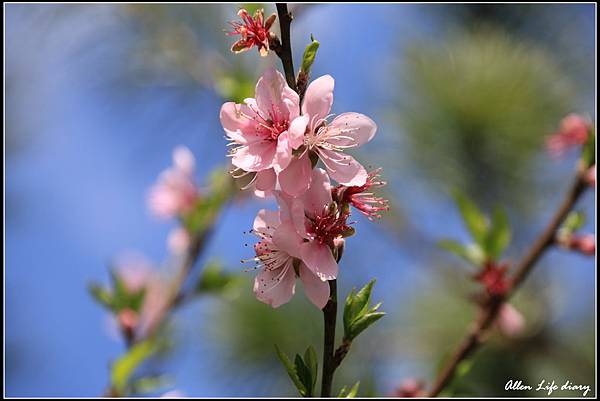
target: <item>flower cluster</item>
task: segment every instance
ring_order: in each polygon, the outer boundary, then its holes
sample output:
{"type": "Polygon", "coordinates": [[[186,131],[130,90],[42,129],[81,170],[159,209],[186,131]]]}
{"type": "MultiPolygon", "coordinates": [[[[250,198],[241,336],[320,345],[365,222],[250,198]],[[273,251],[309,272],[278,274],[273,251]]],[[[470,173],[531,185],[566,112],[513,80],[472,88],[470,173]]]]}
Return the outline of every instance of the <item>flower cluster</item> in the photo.
{"type": "Polygon", "coordinates": [[[248,50],[256,46],[261,56],[267,56],[269,49],[270,29],[276,18],[275,13],[265,20],[264,17],[264,11],[261,9],[257,10],[252,17],[245,9],[240,9],[238,15],[243,21],[235,21],[230,23],[233,30],[227,33],[229,36],[240,35],[241,37],[238,41],[233,44],[231,50],[236,53],[248,50]]]}
{"type": "Polygon", "coordinates": [[[295,292],[296,277],[301,280],[307,297],[320,309],[329,301],[329,281],[337,278],[339,261],[345,238],[355,233],[349,219],[351,205],[372,220],[389,207],[387,201],[374,195],[371,191],[386,184],[379,179],[379,170],[368,173],[364,167],[344,151],[368,143],[375,134],[377,126],[371,119],[362,114],[351,112],[341,114],[334,118],[330,113],[333,102],[334,79],[329,74],[310,82],[301,105],[299,95],[288,86],[282,74],[271,67],[258,80],[254,98],[246,99],[242,105],[227,101],[221,108],[220,119],[231,148],[229,155],[238,175],[251,175],[250,185],[257,193],[275,196],[279,211],[260,210],[254,222],[253,233],[258,237],[253,260],[260,271],[255,280],[254,291],[259,300],[275,308],[289,301],[295,292]],[[324,168],[316,167],[320,160],[324,168]],[[332,186],[331,178],[338,183],[332,186]]]}
{"type": "MultiPolygon", "coordinates": [[[[182,219],[193,210],[200,198],[200,190],[197,185],[194,177],[195,169],[195,157],[187,147],[179,146],[173,152],[173,165],[160,174],[157,181],[150,190],[147,200],[149,210],[156,216],[163,219],[177,218],[182,219]]],[[[169,249],[176,254],[181,254],[187,249],[190,240],[188,232],[182,227],[176,227],[170,234],[168,240],[169,249]]]]}
{"type": "Polygon", "coordinates": [[[124,308],[118,311],[115,317],[117,323],[120,329],[130,337],[137,338],[138,336],[143,337],[148,328],[154,325],[159,318],[160,312],[164,304],[168,290],[166,284],[158,272],[146,258],[136,253],[124,253],[117,258],[115,267],[115,271],[128,293],[144,292],[143,301],[138,311],[131,308],[124,308]]]}

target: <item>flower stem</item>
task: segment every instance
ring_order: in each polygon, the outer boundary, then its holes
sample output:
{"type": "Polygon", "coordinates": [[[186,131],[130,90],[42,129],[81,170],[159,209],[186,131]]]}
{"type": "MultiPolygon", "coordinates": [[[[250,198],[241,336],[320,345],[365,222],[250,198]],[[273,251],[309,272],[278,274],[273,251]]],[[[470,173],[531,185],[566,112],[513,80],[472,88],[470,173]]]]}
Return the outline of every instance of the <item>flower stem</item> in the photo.
{"type": "Polygon", "coordinates": [[[483,343],[483,335],[495,320],[502,305],[515,291],[523,282],[543,254],[554,242],[556,234],[562,223],[587,187],[584,177],[584,169],[580,168],[572,185],[561,204],[542,233],[537,238],[516,268],[516,272],[513,277],[511,291],[504,296],[493,298],[479,308],[478,314],[469,331],[439,375],[427,397],[436,397],[451,382],[459,364],[477,350],[478,346],[483,343]]]}
{"type": "Polygon", "coordinates": [[[283,67],[288,85],[295,91],[297,90],[292,54],[290,36],[290,27],[293,16],[288,12],[287,3],[276,3],[281,34],[281,48],[276,52],[282,62],[283,67]]]}
{"type": "Polygon", "coordinates": [[[330,299],[323,309],[324,325],[324,338],[323,359],[322,378],[321,397],[331,397],[331,391],[334,372],[337,366],[335,362],[335,357],[334,353],[335,341],[336,317],[337,313],[337,284],[336,280],[329,280],[330,292],[330,299]]]}

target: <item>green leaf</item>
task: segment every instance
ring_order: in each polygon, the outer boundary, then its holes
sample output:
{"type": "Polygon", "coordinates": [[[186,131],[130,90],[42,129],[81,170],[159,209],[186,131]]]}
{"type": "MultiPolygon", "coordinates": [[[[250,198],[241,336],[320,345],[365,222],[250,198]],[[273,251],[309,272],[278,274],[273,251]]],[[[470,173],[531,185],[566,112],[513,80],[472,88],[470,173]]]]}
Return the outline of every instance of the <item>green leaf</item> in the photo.
{"type": "Polygon", "coordinates": [[[314,390],[314,386],[315,387],[318,375],[318,361],[315,349],[310,345],[305,352],[304,357],[304,361],[309,370],[311,374],[312,380],[312,386],[314,390]]]}
{"type": "Polygon", "coordinates": [[[213,224],[221,209],[225,204],[237,191],[234,181],[226,172],[223,168],[217,168],[210,174],[210,184],[205,196],[200,198],[192,211],[182,217],[182,222],[187,231],[195,236],[199,236],[206,232],[213,224]]]}
{"type": "Polygon", "coordinates": [[[359,381],[354,384],[350,390],[349,391],[345,385],[341,390],[337,398],[355,398],[358,392],[360,381],[359,381]]]}
{"type": "Polygon", "coordinates": [[[131,383],[131,389],[134,394],[144,394],[155,393],[160,389],[171,385],[171,380],[164,376],[147,376],[136,380],[131,383]]]}
{"type": "Polygon", "coordinates": [[[114,311],[120,311],[128,307],[129,292],[124,282],[120,277],[116,270],[112,269],[114,270],[110,270],[110,275],[113,288],[113,304],[114,311]]]}
{"type": "Polygon", "coordinates": [[[127,386],[132,375],[138,366],[155,352],[156,346],[153,339],[150,339],[136,344],[125,354],[115,361],[112,366],[111,377],[112,386],[115,388],[118,393],[123,393],[123,392],[127,386]]]}
{"type": "Polygon", "coordinates": [[[209,262],[203,269],[202,273],[198,281],[196,288],[196,293],[216,293],[221,292],[230,286],[239,281],[239,277],[237,275],[224,272],[220,263],[216,261],[209,262]]]}
{"type": "Polygon", "coordinates": [[[473,262],[468,251],[468,248],[457,241],[449,239],[444,239],[439,241],[438,242],[438,246],[443,249],[452,253],[457,256],[461,257],[469,262],[473,262]]]}
{"type": "Polygon", "coordinates": [[[304,73],[309,74],[313,63],[314,63],[316,56],[320,43],[314,39],[311,34],[311,42],[305,49],[301,66],[301,69],[304,73]]]}
{"type": "Polygon", "coordinates": [[[476,243],[483,247],[489,229],[487,220],[485,216],[475,204],[463,194],[459,190],[454,190],[454,198],[462,216],[464,222],[472,237],[476,243]]]}
{"type": "Polygon", "coordinates": [[[369,283],[356,293],[354,288],[346,299],[344,311],[344,326],[347,327],[356,319],[366,312],[371,297],[372,289],[376,280],[372,279],[369,283]]]}
{"type": "Polygon", "coordinates": [[[313,397],[313,380],[312,375],[310,369],[304,362],[302,358],[299,354],[296,354],[294,363],[295,365],[295,369],[300,380],[304,386],[306,390],[305,397],[313,397]]]}
{"type": "Polygon", "coordinates": [[[142,288],[136,292],[134,292],[130,293],[127,302],[129,308],[136,312],[140,312],[144,301],[146,292],[146,288],[142,288]]]}
{"type": "Polygon", "coordinates": [[[595,139],[595,130],[592,128],[590,131],[587,142],[584,145],[581,158],[583,164],[585,168],[588,168],[595,164],[595,146],[596,148],[595,139]]]}
{"type": "Polygon", "coordinates": [[[344,309],[344,338],[351,341],[359,334],[376,321],[380,319],[386,313],[377,311],[381,305],[381,302],[369,309],[372,291],[375,282],[374,278],[357,293],[354,288],[347,297],[344,309]]]}
{"type": "Polygon", "coordinates": [[[301,395],[304,396],[307,394],[307,389],[306,389],[297,372],[295,367],[289,359],[286,354],[281,351],[277,345],[275,345],[276,352],[278,357],[284,366],[290,378],[301,395]]]}
{"type": "Polygon", "coordinates": [[[352,323],[349,333],[347,333],[347,339],[352,340],[358,336],[362,332],[367,328],[378,320],[385,315],[385,312],[374,312],[365,314],[352,323]]]}
{"type": "Polygon", "coordinates": [[[582,228],[585,223],[586,219],[585,213],[580,211],[571,211],[566,218],[564,222],[561,227],[561,230],[564,230],[565,233],[571,234],[577,231],[582,228]]]}
{"type": "Polygon", "coordinates": [[[500,207],[495,207],[492,217],[492,222],[491,227],[486,237],[485,246],[485,253],[489,260],[497,260],[510,242],[511,238],[511,230],[507,215],[504,209],[500,207]]]}
{"type": "Polygon", "coordinates": [[[88,286],[88,289],[92,297],[100,304],[111,311],[113,311],[113,303],[112,294],[108,291],[97,284],[93,283],[88,286]]]}
{"type": "Polygon", "coordinates": [[[471,369],[473,366],[473,360],[469,359],[468,359],[461,361],[456,368],[456,378],[461,378],[468,374],[471,369]]]}

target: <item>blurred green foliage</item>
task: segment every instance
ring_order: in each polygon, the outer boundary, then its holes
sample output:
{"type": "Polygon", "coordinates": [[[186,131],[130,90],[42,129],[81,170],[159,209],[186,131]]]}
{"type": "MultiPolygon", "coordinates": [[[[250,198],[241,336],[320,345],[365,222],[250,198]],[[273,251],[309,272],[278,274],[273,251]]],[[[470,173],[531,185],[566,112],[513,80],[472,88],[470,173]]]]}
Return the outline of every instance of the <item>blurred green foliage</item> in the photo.
{"type": "Polygon", "coordinates": [[[457,241],[449,239],[440,240],[438,244],[444,249],[464,259],[476,267],[480,267],[485,261],[498,261],[511,240],[511,229],[506,212],[499,204],[494,209],[490,219],[477,207],[477,205],[465,195],[456,189],[454,195],[457,206],[460,211],[463,221],[474,242],[464,245],[457,241]]]}
{"type": "Polygon", "coordinates": [[[573,107],[573,91],[569,82],[557,67],[552,58],[536,47],[515,39],[503,32],[488,28],[466,33],[453,33],[442,43],[419,42],[412,45],[406,53],[402,66],[398,122],[407,134],[412,161],[425,174],[444,187],[459,186],[477,199],[486,203],[499,202],[518,203],[520,207],[528,206],[534,193],[526,190],[537,174],[528,173],[543,148],[543,138],[553,131],[559,119],[573,107]]]}

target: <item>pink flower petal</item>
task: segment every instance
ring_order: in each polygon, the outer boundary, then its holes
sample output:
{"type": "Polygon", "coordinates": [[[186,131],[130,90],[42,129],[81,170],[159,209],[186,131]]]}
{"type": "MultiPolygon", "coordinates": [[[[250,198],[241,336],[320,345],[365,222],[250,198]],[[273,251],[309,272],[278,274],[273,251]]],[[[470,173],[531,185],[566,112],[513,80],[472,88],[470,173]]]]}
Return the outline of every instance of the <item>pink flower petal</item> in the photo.
{"type": "Polygon", "coordinates": [[[334,137],[327,141],[328,142],[338,146],[360,146],[370,141],[375,135],[377,128],[375,122],[368,117],[359,113],[349,112],[338,115],[330,124],[330,129],[333,128],[341,130],[341,137],[334,137]],[[351,139],[345,137],[350,137],[351,139]]]}
{"type": "Polygon", "coordinates": [[[296,118],[292,121],[288,130],[289,134],[290,144],[294,150],[301,146],[304,142],[304,137],[307,126],[309,122],[309,115],[304,115],[296,118]]]}
{"type": "Polygon", "coordinates": [[[262,139],[262,137],[256,134],[256,122],[250,118],[256,114],[246,105],[239,105],[232,102],[227,102],[221,107],[220,116],[221,123],[228,137],[236,142],[240,144],[247,144],[262,139]]]}
{"type": "Polygon", "coordinates": [[[297,93],[295,96],[290,92],[294,92],[287,85],[286,81],[282,74],[273,68],[268,68],[263,74],[257,83],[256,90],[256,101],[259,109],[264,117],[268,117],[270,113],[274,111],[288,118],[290,117],[289,108],[293,108],[294,104],[299,104],[299,99],[297,93]]]}
{"type": "Polygon", "coordinates": [[[305,294],[310,301],[320,309],[323,309],[329,300],[330,292],[329,283],[320,279],[309,269],[303,264],[301,264],[299,270],[299,276],[302,281],[305,294]]]}
{"type": "Polygon", "coordinates": [[[368,178],[368,174],[364,167],[351,156],[343,153],[324,149],[319,149],[319,154],[330,176],[340,184],[348,186],[361,186],[365,184],[368,178]]]}
{"type": "Polygon", "coordinates": [[[287,167],[287,168],[280,172],[278,176],[280,186],[284,192],[294,197],[302,195],[309,187],[311,178],[311,163],[307,151],[300,159],[294,158],[287,167]]]}
{"type": "Polygon", "coordinates": [[[305,217],[304,206],[302,202],[299,198],[295,198],[281,191],[275,191],[274,194],[277,200],[280,210],[280,216],[282,223],[291,222],[295,228],[298,235],[304,238],[308,238],[305,225],[305,217]]]}
{"type": "Polygon", "coordinates": [[[188,175],[192,175],[195,169],[195,158],[193,154],[190,149],[184,146],[178,146],[173,153],[173,163],[174,167],[182,173],[188,175]]]}
{"type": "Polygon", "coordinates": [[[322,280],[331,280],[336,278],[338,271],[338,266],[331,252],[330,248],[326,245],[319,244],[318,242],[312,241],[304,243],[301,247],[302,260],[310,270],[318,276],[322,280]]]}
{"type": "Polygon", "coordinates": [[[246,171],[259,171],[271,168],[273,163],[273,159],[275,155],[276,149],[273,143],[267,142],[256,142],[237,148],[233,156],[232,161],[233,165],[246,171]]]}
{"type": "Polygon", "coordinates": [[[255,185],[256,189],[263,192],[273,190],[276,184],[276,176],[275,172],[272,168],[257,172],[255,180],[255,185]]]}
{"type": "Polygon", "coordinates": [[[501,307],[498,318],[497,324],[502,333],[508,337],[516,337],[520,335],[523,331],[525,327],[525,319],[521,313],[517,310],[511,304],[505,303],[501,307]]]}
{"type": "Polygon", "coordinates": [[[295,228],[291,222],[284,222],[279,225],[273,234],[273,244],[280,250],[285,252],[289,255],[300,259],[300,246],[302,245],[303,241],[302,237],[299,236],[295,228]]]}
{"type": "Polygon", "coordinates": [[[320,214],[323,209],[332,203],[331,188],[331,184],[327,174],[323,169],[317,168],[312,171],[310,187],[303,196],[302,200],[306,214],[311,215],[320,214]]]}
{"type": "Polygon", "coordinates": [[[292,148],[290,144],[288,131],[287,131],[280,134],[277,140],[277,144],[275,158],[273,165],[275,172],[279,173],[289,165],[292,159],[292,148]]]}
{"type": "Polygon", "coordinates": [[[302,110],[303,114],[311,116],[310,117],[312,125],[317,121],[326,117],[330,112],[333,101],[334,80],[330,75],[326,75],[320,77],[312,82],[308,87],[303,101],[302,110]]]}
{"type": "Polygon", "coordinates": [[[273,232],[276,227],[279,226],[280,222],[279,214],[278,212],[264,209],[261,209],[257,214],[254,220],[253,226],[253,230],[260,233],[269,233],[273,232]]]}
{"type": "Polygon", "coordinates": [[[274,308],[276,308],[290,301],[295,291],[295,274],[291,258],[284,267],[272,270],[263,270],[256,276],[254,286],[254,292],[258,300],[270,305],[274,308]]]}

